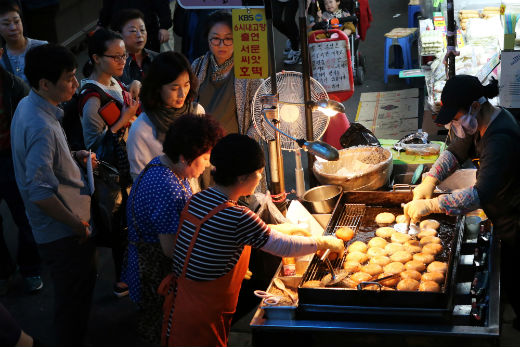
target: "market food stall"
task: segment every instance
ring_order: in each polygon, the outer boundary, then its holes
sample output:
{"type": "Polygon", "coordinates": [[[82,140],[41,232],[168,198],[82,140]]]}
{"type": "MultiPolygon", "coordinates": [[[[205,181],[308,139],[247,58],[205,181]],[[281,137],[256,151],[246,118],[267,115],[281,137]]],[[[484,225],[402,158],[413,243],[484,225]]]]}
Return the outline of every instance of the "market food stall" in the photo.
{"type": "Polygon", "coordinates": [[[394,345],[408,338],[417,339],[435,335],[435,339],[423,339],[421,345],[438,344],[443,338],[451,344],[462,338],[467,345],[472,339],[478,344],[493,343],[499,336],[500,277],[499,246],[491,237],[491,223],[482,223],[477,232],[465,222],[465,218],[431,214],[430,218],[440,222],[435,241],[442,249],[427,261],[430,265],[410,271],[417,256],[426,252],[425,235],[418,234],[410,235],[392,230],[396,223],[380,224],[375,222],[375,216],[384,211],[396,215],[402,213],[401,203],[412,200],[411,191],[360,191],[343,193],[329,219],[324,233],[332,235],[340,228],[348,227],[355,231],[353,238],[346,243],[347,252],[329,258],[337,280],[331,280],[329,267],[317,256],[297,264],[297,276],[283,276],[282,265],[274,277],[285,284],[285,291],[280,290],[274,282],[266,290],[280,299],[276,305],[263,300],[250,323],[253,333],[253,344],[260,346],[272,341],[292,345],[326,345],[348,340],[369,345],[394,345]],[[414,288],[419,282],[409,281],[413,287],[406,288],[401,285],[406,276],[428,277],[434,271],[430,268],[441,263],[446,267],[441,279],[437,278],[438,288],[414,288]],[[361,253],[357,267],[352,265],[355,253],[361,253]],[[386,277],[396,273],[400,276],[377,282],[378,278],[386,277]],[[407,249],[408,252],[390,251],[394,247],[407,249]],[[365,252],[352,249],[365,244],[365,252]],[[392,270],[399,261],[402,269],[392,270]],[[370,266],[379,263],[383,266],[370,266]]]}

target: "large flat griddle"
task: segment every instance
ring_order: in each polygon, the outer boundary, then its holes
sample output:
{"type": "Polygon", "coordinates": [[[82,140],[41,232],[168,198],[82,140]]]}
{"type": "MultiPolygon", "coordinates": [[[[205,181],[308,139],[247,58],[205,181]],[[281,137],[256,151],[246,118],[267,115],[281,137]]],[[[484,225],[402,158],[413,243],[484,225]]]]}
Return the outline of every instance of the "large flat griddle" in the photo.
{"type": "MultiPolygon", "coordinates": [[[[453,298],[455,289],[456,265],[459,257],[463,231],[463,224],[459,218],[442,214],[436,214],[429,217],[437,220],[442,224],[438,230],[444,250],[436,256],[436,260],[448,262],[448,269],[445,280],[440,292],[357,290],[339,287],[329,287],[307,288],[301,286],[308,280],[321,280],[328,272],[327,267],[315,256],[304,275],[298,288],[299,306],[303,311],[360,312],[371,314],[384,312],[393,314],[417,316],[445,314],[453,309],[453,298]]],[[[406,203],[412,199],[412,192],[345,192],[339,200],[335,208],[325,231],[325,235],[333,235],[337,227],[348,226],[355,230],[355,237],[346,244],[346,246],[357,240],[366,242],[375,235],[375,230],[379,227],[374,220],[376,215],[381,212],[390,212],[395,215],[402,214],[401,203],[406,203]]],[[[341,269],[346,255],[332,262],[335,269],[341,269]]]]}

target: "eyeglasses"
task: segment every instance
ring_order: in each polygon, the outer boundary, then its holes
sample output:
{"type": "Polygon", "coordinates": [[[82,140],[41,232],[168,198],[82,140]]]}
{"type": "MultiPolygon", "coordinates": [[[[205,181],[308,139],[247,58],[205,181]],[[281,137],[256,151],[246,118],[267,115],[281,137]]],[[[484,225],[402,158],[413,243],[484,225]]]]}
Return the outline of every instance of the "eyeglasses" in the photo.
{"type": "Polygon", "coordinates": [[[121,62],[126,62],[127,57],[128,59],[128,54],[126,53],[122,55],[103,55],[103,56],[111,58],[116,62],[123,63],[121,62]]]}
{"type": "Polygon", "coordinates": [[[220,46],[221,44],[221,43],[225,46],[229,46],[233,45],[233,39],[231,38],[226,38],[222,39],[218,38],[212,38],[208,41],[214,46],[220,46]]]}

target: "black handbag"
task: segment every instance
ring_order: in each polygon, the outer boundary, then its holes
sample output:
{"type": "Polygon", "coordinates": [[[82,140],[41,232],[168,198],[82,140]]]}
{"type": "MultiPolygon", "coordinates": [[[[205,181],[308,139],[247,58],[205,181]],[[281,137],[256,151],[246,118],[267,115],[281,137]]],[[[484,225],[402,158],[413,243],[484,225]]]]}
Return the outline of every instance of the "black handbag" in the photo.
{"type": "Polygon", "coordinates": [[[103,138],[98,150],[96,153],[97,158],[115,167],[119,173],[119,184],[122,190],[132,185],[132,179],[130,175],[130,165],[128,159],[126,147],[126,143],[124,139],[124,129],[120,129],[117,133],[112,133],[111,131],[107,130],[103,138]]]}
{"type": "Polygon", "coordinates": [[[94,172],[94,180],[95,190],[92,196],[91,213],[93,224],[95,240],[98,246],[111,247],[120,239],[119,235],[120,231],[125,229],[126,223],[123,206],[126,202],[125,195],[125,191],[121,189],[119,172],[116,168],[104,161],[99,161],[98,166],[94,172]]]}

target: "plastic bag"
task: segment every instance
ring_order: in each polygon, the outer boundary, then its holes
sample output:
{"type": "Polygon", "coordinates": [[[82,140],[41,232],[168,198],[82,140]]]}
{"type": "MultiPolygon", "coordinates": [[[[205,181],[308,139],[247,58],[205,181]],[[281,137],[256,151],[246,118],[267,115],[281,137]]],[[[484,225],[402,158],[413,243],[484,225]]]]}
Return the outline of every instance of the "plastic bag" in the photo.
{"type": "Polygon", "coordinates": [[[260,193],[256,193],[248,198],[247,204],[249,208],[259,216],[265,223],[270,224],[280,224],[289,222],[287,218],[282,214],[271,200],[271,196],[268,190],[266,194],[260,193]]]}
{"type": "Polygon", "coordinates": [[[361,124],[357,123],[351,123],[350,126],[345,133],[341,136],[340,140],[340,144],[345,148],[357,146],[380,146],[380,143],[376,137],[371,131],[361,124]]]}

